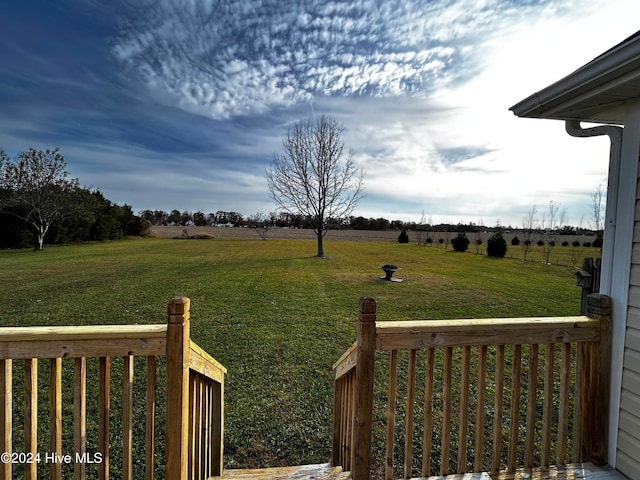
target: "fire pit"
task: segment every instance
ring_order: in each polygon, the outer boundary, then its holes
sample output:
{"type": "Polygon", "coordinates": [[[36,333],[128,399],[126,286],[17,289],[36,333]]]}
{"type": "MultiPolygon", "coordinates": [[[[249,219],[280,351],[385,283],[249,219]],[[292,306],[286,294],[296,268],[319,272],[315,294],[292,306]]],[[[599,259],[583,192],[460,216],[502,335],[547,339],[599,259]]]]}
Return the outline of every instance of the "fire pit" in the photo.
{"type": "Polygon", "coordinates": [[[402,279],[394,278],[392,278],[394,272],[395,272],[399,270],[401,268],[391,264],[386,264],[378,268],[382,269],[385,273],[385,277],[380,277],[380,279],[388,281],[395,282],[399,283],[403,281],[402,279]]]}

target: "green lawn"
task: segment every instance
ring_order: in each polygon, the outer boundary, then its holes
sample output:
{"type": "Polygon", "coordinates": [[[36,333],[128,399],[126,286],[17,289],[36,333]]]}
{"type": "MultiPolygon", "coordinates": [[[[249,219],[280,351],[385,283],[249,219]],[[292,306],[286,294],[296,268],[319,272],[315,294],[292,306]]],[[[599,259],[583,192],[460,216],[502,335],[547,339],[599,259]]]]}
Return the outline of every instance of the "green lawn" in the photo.
{"type": "Polygon", "coordinates": [[[386,320],[486,317],[575,315],[579,311],[580,289],[575,286],[574,268],[520,262],[521,254],[509,251],[517,258],[499,259],[412,244],[334,241],[326,243],[327,259],[314,258],[315,242],[303,240],[193,240],[138,239],[119,242],[50,247],[41,252],[0,250],[0,270],[2,326],[68,324],[165,323],[166,304],[172,296],[185,295],[192,300],[192,338],[229,369],[226,386],[225,450],[227,467],[245,467],[322,462],[330,459],[332,404],[332,364],[355,339],[358,297],[368,295],[378,300],[378,318],[386,320]],[[392,262],[403,269],[394,275],[405,280],[403,284],[379,281],[379,265],[392,262]]]}

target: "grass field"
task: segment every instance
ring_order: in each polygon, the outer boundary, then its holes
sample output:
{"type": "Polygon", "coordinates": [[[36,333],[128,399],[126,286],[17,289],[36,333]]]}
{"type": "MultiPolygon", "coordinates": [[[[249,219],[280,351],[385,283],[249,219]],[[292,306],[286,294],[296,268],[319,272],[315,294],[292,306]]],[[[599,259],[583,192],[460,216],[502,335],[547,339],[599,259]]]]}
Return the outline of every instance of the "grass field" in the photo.
{"type": "MultiPolygon", "coordinates": [[[[577,315],[580,295],[571,267],[519,261],[519,257],[502,259],[390,241],[326,241],[327,259],[314,258],[314,240],[256,239],[175,240],[154,238],[47,248],[43,252],[21,251],[0,251],[2,326],[67,324],[164,323],[167,301],[176,294],[191,297],[192,338],[229,369],[226,386],[225,453],[228,468],[323,462],[330,458],[332,405],[332,364],[355,339],[358,298],[364,294],[378,300],[378,318],[388,320],[485,317],[577,315]],[[392,262],[403,269],[394,275],[404,279],[404,283],[382,282],[379,265],[392,262]]],[[[556,246],[557,255],[569,255],[569,251],[556,246]]],[[[571,264],[562,257],[553,263],[571,264]]],[[[530,258],[539,254],[534,246],[530,258]]]]}

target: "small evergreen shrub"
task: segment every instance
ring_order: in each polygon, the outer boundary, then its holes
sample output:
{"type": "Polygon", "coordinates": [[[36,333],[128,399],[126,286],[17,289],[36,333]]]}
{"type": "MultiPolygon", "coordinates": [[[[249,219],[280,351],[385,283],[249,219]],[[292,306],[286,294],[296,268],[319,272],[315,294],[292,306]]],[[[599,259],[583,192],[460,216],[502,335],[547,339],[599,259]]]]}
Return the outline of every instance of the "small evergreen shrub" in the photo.
{"type": "Polygon", "coordinates": [[[583,245],[585,247],[591,247],[592,245],[592,243],[587,241],[588,242],[584,242],[583,245]]]}
{"type": "Polygon", "coordinates": [[[433,241],[434,240],[430,237],[427,237],[426,242],[427,244],[431,244],[433,241]]]}
{"type": "Polygon", "coordinates": [[[520,241],[518,237],[516,236],[514,236],[511,241],[511,245],[514,246],[518,246],[520,243],[520,241]]]}
{"type": "Polygon", "coordinates": [[[466,236],[465,232],[461,232],[451,241],[454,251],[461,252],[465,252],[468,248],[470,241],[466,236]]]}
{"type": "Polygon", "coordinates": [[[603,241],[602,238],[598,237],[593,241],[592,246],[592,247],[597,248],[602,248],[603,241]]]}
{"type": "Polygon", "coordinates": [[[494,257],[503,257],[506,255],[507,247],[507,243],[503,236],[501,232],[497,232],[487,239],[487,255],[494,257]]]}
{"type": "Polygon", "coordinates": [[[580,246],[580,242],[578,240],[574,240],[576,241],[572,242],[572,246],[574,247],[578,247],[580,246]]]}
{"type": "Polygon", "coordinates": [[[401,243],[405,244],[409,243],[409,237],[407,233],[405,228],[403,228],[398,238],[398,242],[401,243]]]}
{"type": "Polygon", "coordinates": [[[544,246],[544,241],[542,240],[538,240],[537,245],[540,246],[544,246]]]}
{"type": "Polygon", "coordinates": [[[565,240],[565,241],[562,242],[562,246],[565,247],[569,245],[569,242],[565,240]]]}

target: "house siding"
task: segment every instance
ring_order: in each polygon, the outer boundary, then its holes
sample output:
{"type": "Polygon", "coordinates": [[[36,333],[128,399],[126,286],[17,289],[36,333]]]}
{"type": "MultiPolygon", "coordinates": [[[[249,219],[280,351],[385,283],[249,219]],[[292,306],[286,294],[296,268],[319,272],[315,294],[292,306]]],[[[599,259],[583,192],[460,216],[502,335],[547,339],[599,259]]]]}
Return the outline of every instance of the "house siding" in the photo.
{"type": "Polygon", "coordinates": [[[636,187],[635,219],[634,223],[628,303],[625,334],[623,364],[617,444],[616,468],[630,478],[640,478],[640,313],[640,189],[636,187]]]}

